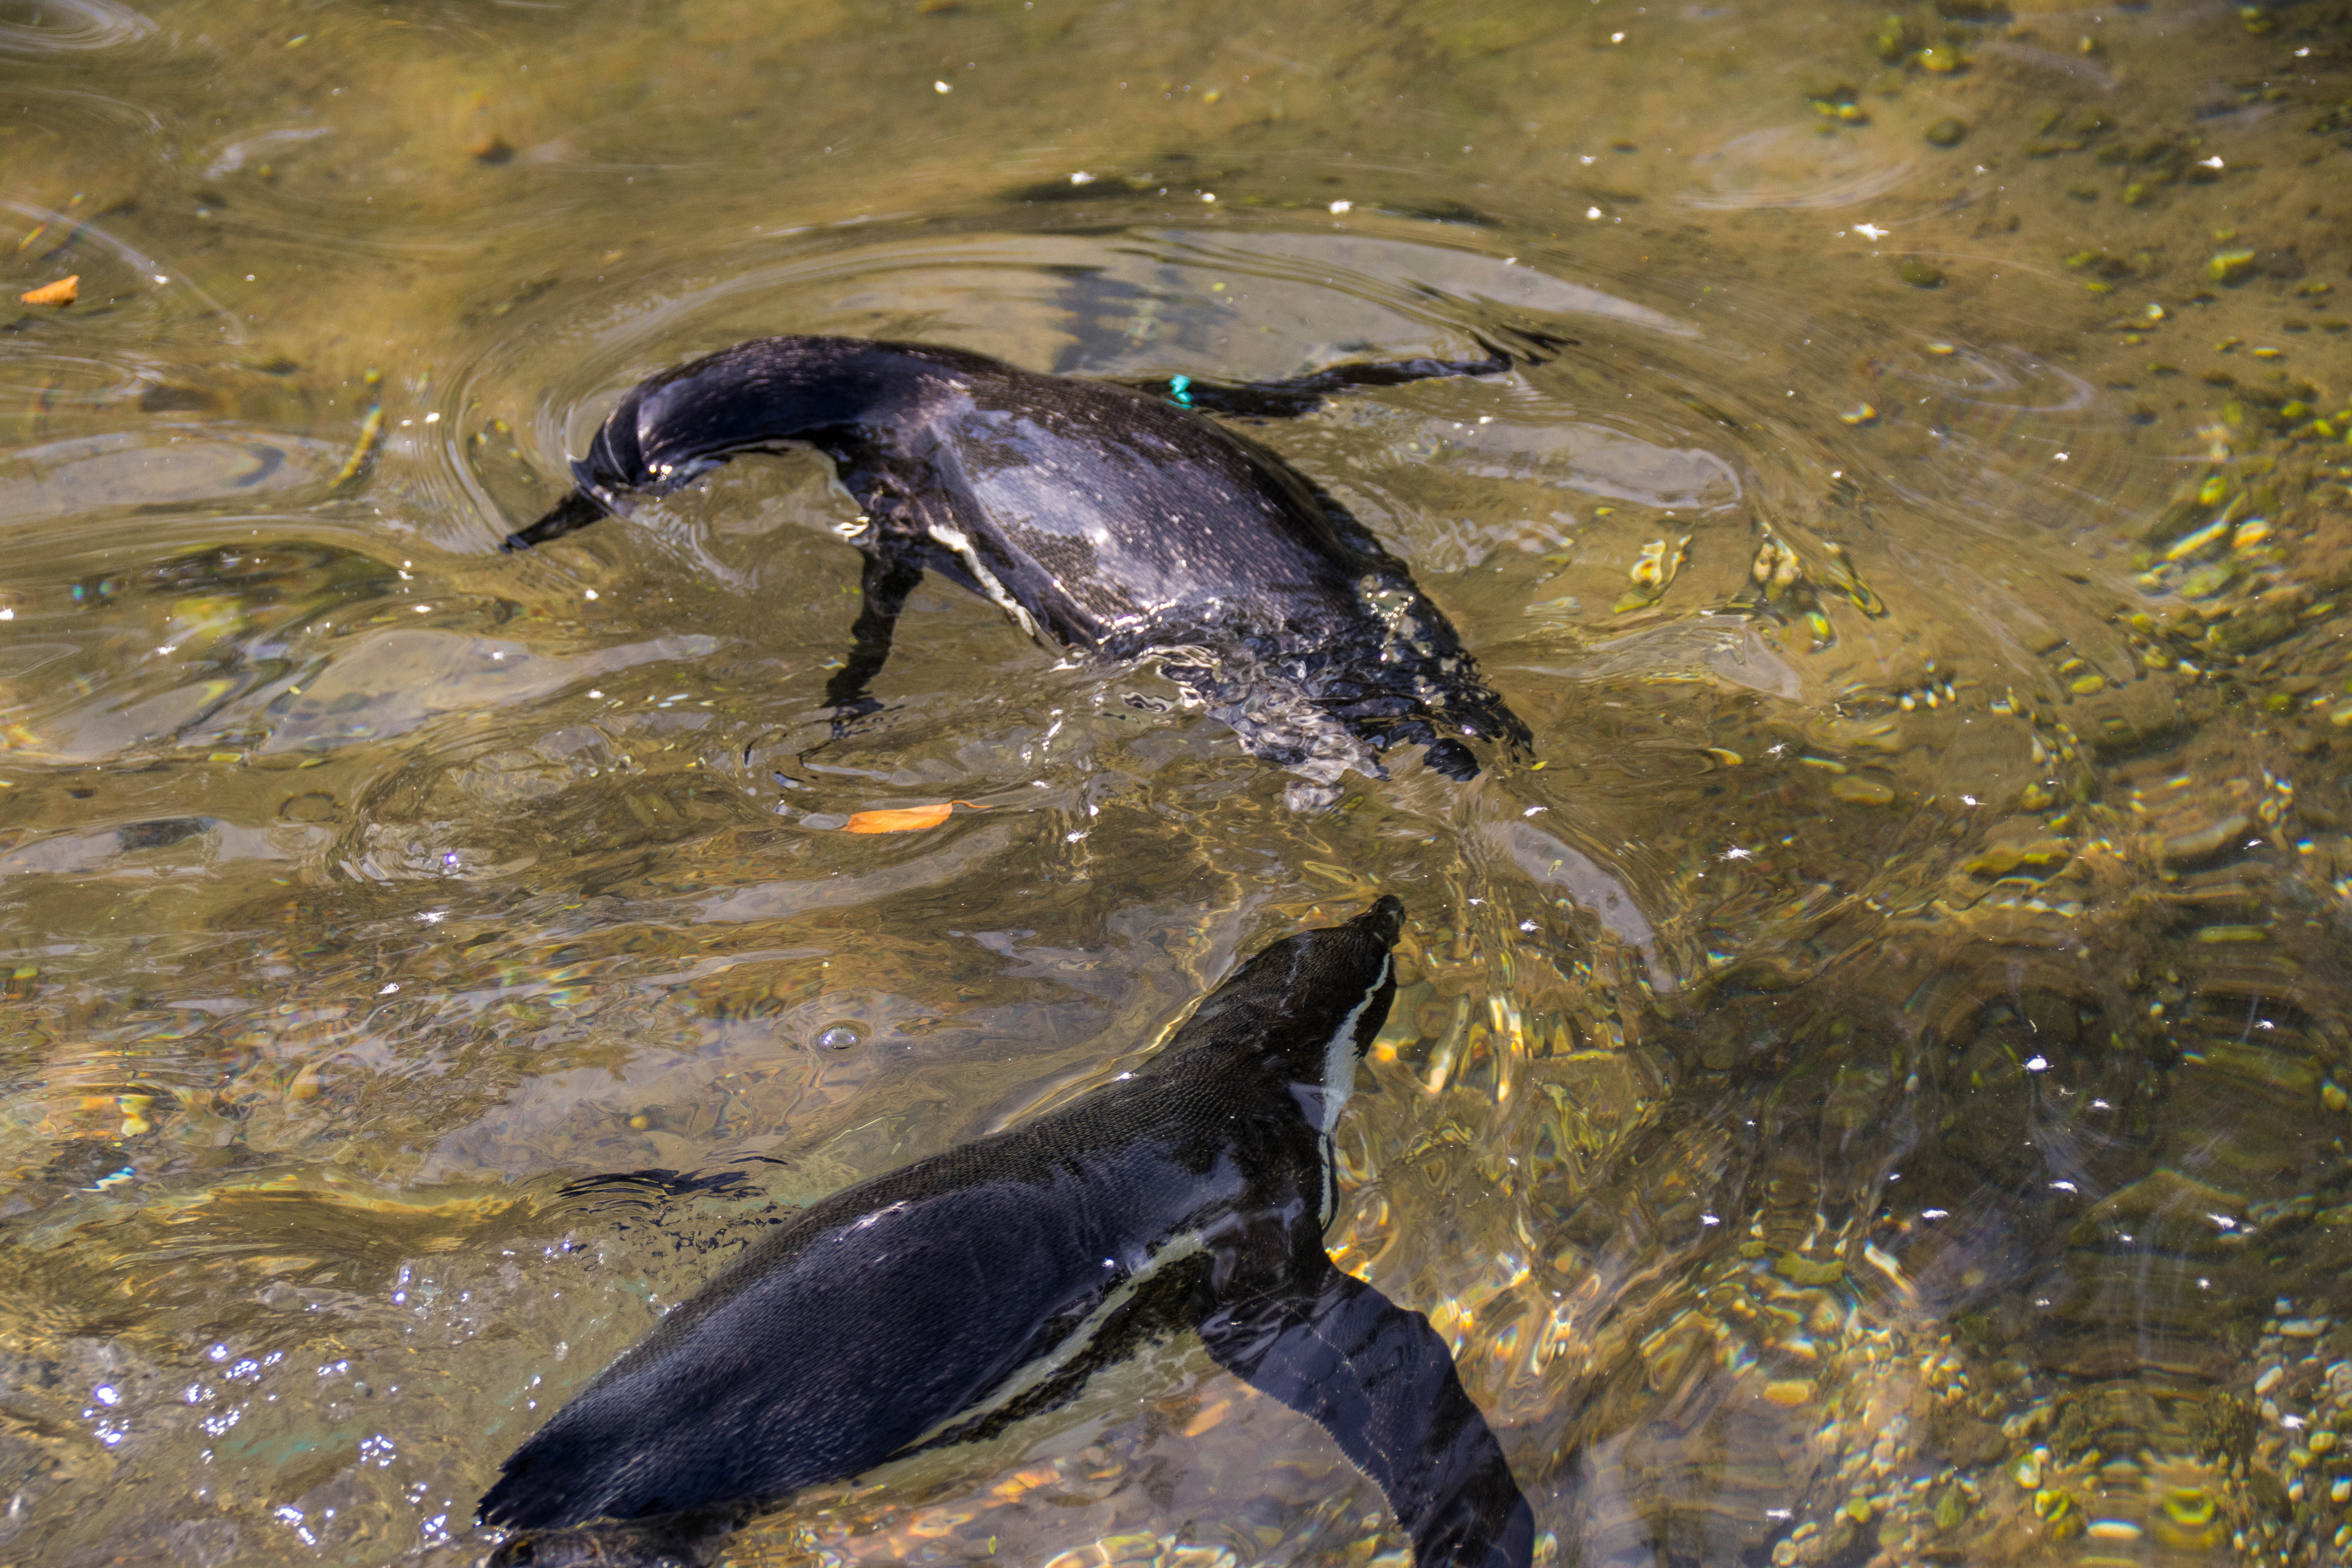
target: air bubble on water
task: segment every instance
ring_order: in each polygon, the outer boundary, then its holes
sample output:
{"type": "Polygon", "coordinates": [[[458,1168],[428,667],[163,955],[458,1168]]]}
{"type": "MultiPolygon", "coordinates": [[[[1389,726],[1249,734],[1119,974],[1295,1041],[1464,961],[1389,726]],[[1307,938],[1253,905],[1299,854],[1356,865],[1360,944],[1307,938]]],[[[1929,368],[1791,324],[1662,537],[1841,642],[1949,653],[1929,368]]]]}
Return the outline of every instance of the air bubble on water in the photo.
{"type": "Polygon", "coordinates": [[[863,1042],[862,1031],[853,1023],[842,1022],[829,1025],[819,1031],[814,1038],[814,1043],[819,1048],[835,1051],[845,1051],[856,1047],[863,1042]]]}

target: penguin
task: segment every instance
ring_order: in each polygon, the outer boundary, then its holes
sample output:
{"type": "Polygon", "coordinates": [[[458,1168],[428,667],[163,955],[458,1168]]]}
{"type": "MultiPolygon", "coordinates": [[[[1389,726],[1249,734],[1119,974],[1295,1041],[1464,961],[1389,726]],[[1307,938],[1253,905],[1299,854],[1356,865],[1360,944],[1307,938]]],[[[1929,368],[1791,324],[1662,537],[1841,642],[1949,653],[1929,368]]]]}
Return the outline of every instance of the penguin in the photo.
{"type": "Polygon", "coordinates": [[[1204,1000],[1158,1055],[1117,1080],[1032,1121],[834,1193],[766,1236],[588,1384],[509,1456],[478,1507],[482,1522],[517,1531],[493,1563],[694,1563],[759,1505],[919,1450],[984,1435],[1072,1395],[1094,1368],[1138,1342],[1138,1323],[1189,1323],[1219,1366],[1321,1426],[1386,1498],[1422,1568],[1529,1568],[1533,1518],[1496,1439],[1459,1381],[1447,1346],[1425,1320],[1333,1266],[1322,1243],[1337,1203],[1333,1137],[1362,1055],[1382,1025],[1395,991],[1391,954],[1402,906],[1389,895],[1348,922],[1274,942],[1204,1000]]]}
{"type": "MultiPolygon", "coordinates": [[[[747,342],[655,375],[623,396],[572,470],[577,488],[502,548],[525,550],[687,483],[739,453],[803,444],[825,454],[863,513],[852,542],[864,553],[863,598],[847,656],[826,689],[837,729],[878,707],[868,689],[887,660],[898,612],[927,569],[993,601],[1027,634],[1061,649],[1121,664],[1149,657],[1236,734],[1245,750],[1326,786],[1349,769],[1384,778],[1381,752],[1418,743],[1428,766],[1460,781],[1480,771],[1468,739],[1526,751],[1530,731],[1483,680],[1454,629],[1398,561],[1331,498],[1267,448],[1206,417],[1210,412],[1265,419],[1303,414],[1342,388],[1505,372],[1514,358],[1497,348],[1487,361],[1354,364],[1289,381],[1225,387],[1181,376],[1134,386],[1034,374],[981,355],[927,344],[785,335],[747,342]]],[[[1539,349],[1566,341],[1528,335],[1539,349]]]]}

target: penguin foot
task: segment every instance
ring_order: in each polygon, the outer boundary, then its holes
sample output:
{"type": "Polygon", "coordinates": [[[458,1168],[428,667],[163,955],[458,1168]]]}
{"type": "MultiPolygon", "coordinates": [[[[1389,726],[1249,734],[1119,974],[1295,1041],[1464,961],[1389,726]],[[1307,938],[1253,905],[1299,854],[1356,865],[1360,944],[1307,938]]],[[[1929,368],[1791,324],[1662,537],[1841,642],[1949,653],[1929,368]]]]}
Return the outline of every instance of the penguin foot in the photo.
{"type": "Polygon", "coordinates": [[[1465,782],[1476,776],[1480,769],[1476,758],[1462,742],[1449,738],[1435,740],[1425,748],[1424,763],[1444,776],[1458,782],[1465,782]]]}

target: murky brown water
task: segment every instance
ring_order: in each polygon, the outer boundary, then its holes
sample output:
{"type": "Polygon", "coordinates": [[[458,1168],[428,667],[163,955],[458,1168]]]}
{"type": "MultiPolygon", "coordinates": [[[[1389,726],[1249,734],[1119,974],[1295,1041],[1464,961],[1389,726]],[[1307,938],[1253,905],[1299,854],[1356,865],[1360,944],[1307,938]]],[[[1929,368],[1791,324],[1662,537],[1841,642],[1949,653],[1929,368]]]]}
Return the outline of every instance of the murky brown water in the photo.
{"type": "MultiPolygon", "coordinates": [[[[2324,1563],[2352,1542],[2352,6],[1490,4],[824,0],[589,6],[0,0],[0,269],[7,298],[77,274],[77,304],[8,306],[0,351],[0,1559],[27,1563],[470,1561],[472,1502],[511,1446],[771,1211],[992,1128],[1113,1074],[1244,950],[1391,888],[1410,905],[1405,989],[1347,1128],[1339,1257],[1449,1333],[1538,1510],[1543,1564],[2324,1563]],[[1536,733],[1544,764],[1457,787],[1410,767],[1314,814],[1150,670],[1071,668],[952,588],[917,594],[869,727],[832,740],[820,694],[856,605],[847,504],[813,458],[764,460],[528,557],[499,556],[621,388],[697,351],[786,330],[924,337],[1069,374],[1243,377],[1471,346],[1496,326],[1574,340],[1515,377],[1368,393],[1262,434],[1407,558],[1536,733]],[[990,808],[895,838],[839,833],[845,813],[959,798],[990,808]]],[[[1355,1563],[1404,1549],[1326,1438],[1176,1340],[1012,1434],[798,1500],[737,1540],[740,1563],[1355,1563]]]]}

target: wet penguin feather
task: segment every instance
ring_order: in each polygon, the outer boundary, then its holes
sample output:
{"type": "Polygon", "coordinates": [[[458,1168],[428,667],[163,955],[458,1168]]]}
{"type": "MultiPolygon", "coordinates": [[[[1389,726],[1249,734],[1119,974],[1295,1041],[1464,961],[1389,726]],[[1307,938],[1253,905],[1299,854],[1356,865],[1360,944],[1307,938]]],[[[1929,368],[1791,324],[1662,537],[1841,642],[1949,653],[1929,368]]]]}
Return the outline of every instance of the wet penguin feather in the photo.
{"type": "Polygon", "coordinates": [[[1325,784],[1349,769],[1383,777],[1382,751],[1417,744],[1433,768],[1465,780],[1480,769],[1471,740],[1523,751],[1530,732],[1484,680],[1450,622],[1346,509],[1269,450],[1202,411],[1268,418],[1303,413],[1344,387],[1507,371],[1514,357],[1347,366],[1290,382],[1232,387],[1160,383],[1152,390],[1031,373],[978,355],[929,345],[819,337],[750,341],[655,376],[624,395],[573,468],[577,488],[504,547],[527,550],[689,481],[736,455],[802,444],[826,454],[864,515],[862,607],[826,697],[845,722],[878,706],[869,690],[887,661],[899,612],[924,571],[936,572],[992,600],[1027,633],[1055,647],[1120,663],[1153,656],[1253,752],[1325,784]]]}
{"type": "Polygon", "coordinates": [[[1389,1499],[1423,1567],[1526,1568],[1533,1522],[1501,1451],[1427,1321],[1332,1268],[1321,1242],[1331,1182],[1329,1129],[1395,992],[1391,955],[1402,910],[1387,897],[1349,922],[1275,942],[1202,1002],[1164,1050],[1130,1075],[1023,1126],[933,1156],[824,1198],[762,1239],[573,1397],[509,1458],[480,1506],[484,1521],[523,1531],[530,1561],[652,1562],[590,1521],[679,1516],[707,1537],[710,1518],[859,1473],[917,1448],[975,1435],[1062,1397],[1152,1321],[1190,1323],[1219,1364],[1320,1424],[1389,1499]]]}

